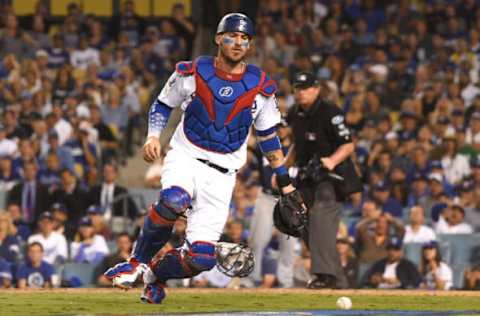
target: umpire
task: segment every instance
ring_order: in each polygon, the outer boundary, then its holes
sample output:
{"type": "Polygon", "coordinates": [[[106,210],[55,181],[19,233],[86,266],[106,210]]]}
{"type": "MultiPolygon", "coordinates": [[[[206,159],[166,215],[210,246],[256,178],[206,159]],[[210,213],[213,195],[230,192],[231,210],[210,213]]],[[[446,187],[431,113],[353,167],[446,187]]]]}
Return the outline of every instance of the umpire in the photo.
{"type": "Polygon", "coordinates": [[[350,157],[354,150],[350,132],[345,124],[343,112],[334,104],[322,98],[322,89],[314,74],[307,72],[300,72],[294,76],[293,82],[296,104],[289,112],[287,120],[292,129],[294,144],[287,157],[287,164],[295,163],[299,170],[297,186],[303,194],[309,209],[308,235],[305,239],[311,253],[312,264],[311,272],[314,277],[307,284],[307,288],[346,288],[346,280],[342,270],[336,247],[336,236],[340,219],[341,204],[351,193],[361,191],[362,187],[350,157]]]}

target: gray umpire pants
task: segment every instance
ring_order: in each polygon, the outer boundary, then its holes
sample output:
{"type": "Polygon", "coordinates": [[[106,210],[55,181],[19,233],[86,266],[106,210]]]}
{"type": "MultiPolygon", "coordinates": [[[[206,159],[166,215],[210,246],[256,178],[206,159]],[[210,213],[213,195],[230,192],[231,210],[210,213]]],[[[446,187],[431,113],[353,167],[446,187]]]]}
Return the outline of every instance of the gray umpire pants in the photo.
{"type": "Polygon", "coordinates": [[[341,204],[337,201],[334,187],[331,182],[322,182],[316,186],[314,194],[314,201],[309,213],[309,224],[308,243],[312,261],[311,274],[327,274],[337,277],[337,286],[342,287],[346,286],[346,279],[340,261],[339,255],[336,246],[336,237],[340,220],[341,204]]]}
{"type": "MultiPolygon", "coordinates": [[[[255,282],[262,282],[262,264],[264,249],[268,244],[272,237],[273,227],[273,213],[274,207],[278,199],[270,194],[260,191],[256,200],[254,213],[252,217],[249,241],[249,244],[254,252],[255,260],[255,266],[251,276],[255,282]]],[[[295,253],[295,249],[296,238],[289,237],[282,233],[279,233],[279,257],[277,271],[277,278],[281,287],[293,287],[293,268],[295,253]]]]}

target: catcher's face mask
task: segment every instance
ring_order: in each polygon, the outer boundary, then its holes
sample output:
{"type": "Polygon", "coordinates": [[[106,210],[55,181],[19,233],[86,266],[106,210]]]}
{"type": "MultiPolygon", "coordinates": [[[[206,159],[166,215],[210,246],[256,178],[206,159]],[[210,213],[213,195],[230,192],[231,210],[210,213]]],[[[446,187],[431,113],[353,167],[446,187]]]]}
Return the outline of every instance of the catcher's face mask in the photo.
{"type": "Polygon", "coordinates": [[[233,277],[246,277],[253,271],[255,262],[253,253],[251,249],[244,245],[232,243],[223,242],[219,242],[216,246],[217,268],[223,273],[228,276],[233,277]]]}

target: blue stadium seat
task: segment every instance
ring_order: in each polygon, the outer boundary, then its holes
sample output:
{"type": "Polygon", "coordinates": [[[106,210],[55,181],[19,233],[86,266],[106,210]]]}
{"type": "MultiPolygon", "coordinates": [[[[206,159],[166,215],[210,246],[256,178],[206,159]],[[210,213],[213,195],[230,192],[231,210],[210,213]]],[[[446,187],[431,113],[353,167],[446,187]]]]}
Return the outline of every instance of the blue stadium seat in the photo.
{"type": "Polygon", "coordinates": [[[449,261],[445,260],[450,266],[465,265],[469,265],[474,247],[480,245],[480,234],[445,234],[437,236],[443,242],[447,242],[450,246],[451,252],[451,256],[449,261]]]}
{"type": "Polygon", "coordinates": [[[108,240],[107,243],[108,248],[111,254],[115,253],[117,251],[117,247],[116,242],[115,240],[108,240]]]}
{"type": "Polygon", "coordinates": [[[68,281],[75,277],[79,279],[81,283],[80,287],[91,287],[94,283],[94,272],[95,266],[91,264],[87,263],[66,263],[64,266],[62,278],[63,280],[68,281]]]}
{"type": "Polygon", "coordinates": [[[422,243],[405,243],[403,247],[404,257],[412,262],[418,267],[420,267],[422,251],[422,243]]]}
{"type": "MultiPolygon", "coordinates": [[[[422,249],[423,243],[405,243],[403,249],[405,258],[411,261],[419,268],[421,263],[422,255],[422,249]]],[[[439,241],[439,247],[440,253],[442,257],[442,261],[443,261],[449,264],[451,256],[451,245],[447,242],[439,241]]]]}
{"type": "Polygon", "coordinates": [[[366,281],[364,278],[366,274],[367,271],[372,267],[373,263],[360,263],[358,267],[357,282],[357,287],[359,288],[363,286],[366,281]]]}
{"type": "Polygon", "coordinates": [[[150,205],[156,201],[157,201],[159,194],[160,189],[149,189],[138,187],[132,187],[128,189],[134,202],[139,210],[144,209],[146,210],[150,205]]]}
{"type": "Polygon", "coordinates": [[[455,266],[451,266],[453,274],[453,288],[458,289],[463,289],[464,285],[464,273],[465,269],[469,266],[465,265],[453,265],[455,266]]]}
{"type": "Polygon", "coordinates": [[[0,208],[2,209],[6,209],[7,193],[8,192],[4,189],[0,189],[0,208]]]}

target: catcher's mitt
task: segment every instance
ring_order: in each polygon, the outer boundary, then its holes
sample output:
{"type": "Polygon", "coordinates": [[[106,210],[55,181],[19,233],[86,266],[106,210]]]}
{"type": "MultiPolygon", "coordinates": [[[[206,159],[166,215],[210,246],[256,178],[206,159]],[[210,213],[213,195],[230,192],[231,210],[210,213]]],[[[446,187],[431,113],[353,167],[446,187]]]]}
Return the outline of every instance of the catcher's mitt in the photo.
{"type": "Polygon", "coordinates": [[[306,207],[302,196],[299,191],[296,190],[292,192],[281,196],[274,209],[274,224],[277,229],[285,234],[295,237],[304,237],[307,231],[308,216],[306,207]]]}

